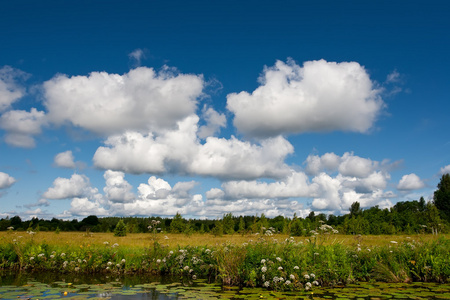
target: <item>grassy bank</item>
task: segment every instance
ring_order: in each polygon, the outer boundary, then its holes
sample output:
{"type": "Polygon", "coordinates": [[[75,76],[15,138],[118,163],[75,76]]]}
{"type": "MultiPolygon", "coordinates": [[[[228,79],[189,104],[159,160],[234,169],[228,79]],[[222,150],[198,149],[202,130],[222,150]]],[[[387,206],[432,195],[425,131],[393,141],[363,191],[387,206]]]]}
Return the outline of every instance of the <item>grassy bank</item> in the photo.
{"type": "Polygon", "coordinates": [[[180,234],[130,234],[125,237],[115,237],[110,233],[83,234],[62,232],[58,234],[43,232],[31,235],[24,232],[10,232],[0,234],[0,268],[20,270],[46,270],[62,272],[95,273],[112,273],[143,272],[184,276],[189,278],[206,277],[219,281],[226,285],[261,286],[276,290],[287,290],[310,289],[317,285],[330,285],[343,284],[356,281],[387,281],[392,282],[425,281],[448,282],[450,278],[450,239],[444,236],[421,235],[413,236],[362,236],[328,235],[324,234],[309,238],[299,237],[294,238],[282,235],[264,236],[253,235],[245,236],[238,235],[217,237],[199,234],[188,236],[180,234]]]}

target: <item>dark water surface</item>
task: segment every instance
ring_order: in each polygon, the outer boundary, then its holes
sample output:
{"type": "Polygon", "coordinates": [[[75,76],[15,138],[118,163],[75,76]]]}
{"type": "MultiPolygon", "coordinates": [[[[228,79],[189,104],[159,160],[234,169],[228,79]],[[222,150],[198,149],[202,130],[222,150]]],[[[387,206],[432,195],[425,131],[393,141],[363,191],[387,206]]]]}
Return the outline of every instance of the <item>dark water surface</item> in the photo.
{"type": "Polygon", "coordinates": [[[205,280],[191,280],[186,278],[136,275],[123,275],[119,276],[66,274],[43,273],[18,273],[0,274],[0,299],[112,299],[117,300],[146,299],[164,300],[179,299],[317,299],[349,299],[362,300],[395,299],[450,299],[450,284],[424,283],[367,283],[351,284],[344,287],[317,287],[312,291],[290,292],[278,292],[260,288],[227,288],[217,284],[209,283],[205,280]]]}

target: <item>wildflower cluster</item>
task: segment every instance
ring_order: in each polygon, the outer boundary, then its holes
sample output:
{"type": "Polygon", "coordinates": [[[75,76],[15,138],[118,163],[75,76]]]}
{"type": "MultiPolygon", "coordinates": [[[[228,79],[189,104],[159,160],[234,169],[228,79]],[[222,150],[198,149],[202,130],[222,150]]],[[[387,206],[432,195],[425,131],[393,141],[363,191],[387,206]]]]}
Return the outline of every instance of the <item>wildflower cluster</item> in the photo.
{"type": "Polygon", "coordinates": [[[261,281],[263,287],[278,290],[299,290],[303,289],[307,291],[312,289],[312,285],[318,286],[319,282],[315,278],[314,273],[302,275],[301,271],[299,266],[290,267],[288,262],[284,262],[282,258],[276,256],[274,260],[268,259],[262,259],[260,262],[260,269],[259,267],[261,281]]]}

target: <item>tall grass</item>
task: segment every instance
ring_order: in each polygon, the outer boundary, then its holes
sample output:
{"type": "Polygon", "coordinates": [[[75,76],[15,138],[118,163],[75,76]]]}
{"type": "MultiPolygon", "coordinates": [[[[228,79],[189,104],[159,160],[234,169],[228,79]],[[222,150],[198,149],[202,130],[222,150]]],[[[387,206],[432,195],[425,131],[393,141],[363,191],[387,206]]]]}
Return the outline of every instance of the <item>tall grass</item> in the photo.
{"type": "Polygon", "coordinates": [[[181,234],[130,234],[125,237],[114,237],[112,233],[81,234],[77,233],[40,233],[33,235],[17,232],[0,236],[0,269],[9,270],[54,271],[66,273],[146,273],[179,275],[191,279],[205,277],[222,282],[224,285],[245,286],[261,286],[276,290],[288,290],[311,289],[316,285],[335,285],[358,281],[382,281],[397,282],[420,281],[449,282],[450,278],[450,239],[444,236],[438,238],[431,236],[388,236],[389,240],[384,237],[327,235],[321,234],[306,238],[295,238],[282,235],[265,236],[261,235],[217,237],[197,234],[187,237],[181,234]]]}

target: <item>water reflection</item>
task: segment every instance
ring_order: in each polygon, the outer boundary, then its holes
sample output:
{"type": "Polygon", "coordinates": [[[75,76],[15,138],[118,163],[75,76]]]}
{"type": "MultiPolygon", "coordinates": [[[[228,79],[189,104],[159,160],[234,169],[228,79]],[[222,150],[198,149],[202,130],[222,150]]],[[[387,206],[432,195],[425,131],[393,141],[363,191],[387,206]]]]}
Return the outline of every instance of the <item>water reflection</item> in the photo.
{"type": "Polygon", "coordinates": [[[326,288],[319,288],[312,292],[276,292],[261,288],[223,288],[219,285],[209,283],[205,280],[197,280],[193,282],[185,278],[165,276],[133,275],[119,275],[115,276],[96,274],[91,275],[73,274],[58,274],[46,272],[34,273],[20,272],[22,273],[0,273],[0,299],[30,299],[53,298],[80,299],[107,299],[120,300],[143,299],[161,300],[184,299],[250,299],[339,299],[343,298],[350,299],[362,299],[366,300],[383,299],[450,299],[450,284],[422,283],[407,284],[403,283],[366,283],[350,284],[344,287],[326,288]]]}

